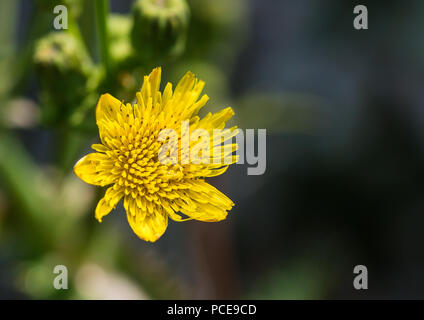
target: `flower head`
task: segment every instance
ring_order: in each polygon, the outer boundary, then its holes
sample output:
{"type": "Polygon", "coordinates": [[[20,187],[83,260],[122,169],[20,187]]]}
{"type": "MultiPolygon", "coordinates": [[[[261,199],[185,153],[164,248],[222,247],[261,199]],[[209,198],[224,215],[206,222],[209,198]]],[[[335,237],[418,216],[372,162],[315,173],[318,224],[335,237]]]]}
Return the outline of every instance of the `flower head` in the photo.
{"type": "Polygon", "coordinates": [[[224,130],[218,142],[212,137],[215,129],[224,129],[226,121],[232,117],[234,113],[230,107],[213,114],[209,113],[202,120],[197,114],[200,108],[204,106],[208,99],[206,95],[199,98],[205,82],[197,80],[190,71],[183,77],[173,91],[172,84],[168,83],[162,94],[159,90],[162,69],[156,67],[149,76],[145,76],[141,91],[136,94],[137,104],[125,104],[107,93],[101,96],[96,108],[96,117],[101,143],[92,145],[96,152],[86,155],[75,164],[74,171],[79,178],[88,183],[99,186],[109,186],[105,194],[96,207],[95,216],[99,221],[113,209],[122,198],[128,221],[134,232],[143,240],[154,242],[165,232],[168,222],[168,217],[176,221],[191,219],[210,222],[223,220],[234,204],[231,200],[211,185],[206,182],[204,178],[221,175],[236,158],[232,153],[236,150],[237,145],[232,143],[222,146],[223,142],[228,141],[237,133],[236,127],[224,130]],[[160,138],[160,133],[171,128],[177,134],[178,158],[183,158],[188,155],[182,146],[187,140],[188,147],[207,146],[201,150],[211,150],[210,154],[204,152],[202,161],[194,163],[189,161],[171,162],[160,161],[159,153],[164,150],[169,154],[171,150],[164,149],[167,141],[160,138]],[[207,141],[187,139],[185,130],[180,129],[185,122],[190,132],[199,129],[212,135],[207,141]],[[230,160],[224,163],[215,160],[230,156],[230,160]],[[185,214],[189,218],[183,219],[178,213],[185,214]]]}

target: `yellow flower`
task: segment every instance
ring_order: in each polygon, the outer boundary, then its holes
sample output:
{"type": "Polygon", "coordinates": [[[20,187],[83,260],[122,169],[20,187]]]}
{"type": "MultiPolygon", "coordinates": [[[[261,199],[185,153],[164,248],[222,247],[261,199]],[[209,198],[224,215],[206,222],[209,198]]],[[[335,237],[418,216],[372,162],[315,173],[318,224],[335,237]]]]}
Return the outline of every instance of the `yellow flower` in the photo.
{"type": "Polygon", "coordinates": [[[205,95],[198,99],[204,86],[204,81],[198,81],[190,71],[181,79],[173,92],[171,83],[167,84],[162,94],[159,90],[162,69],[156,67],[149,76],[145,76],[141,91],[136,93],[137,103],[132,106],[121,102],[109,94],[105,94],[100,97],[96,109],[96,119],[102,144],[93,144],[92,148],[96,151],[85,156],[76,163],[74,171],[77,176],[87,183],[99,186],[110,185],[105,194],[96,207],[95,216],[99,222],[114,208],[122,198],[128,221],[134,232],[143,240],[154,242],[165,232],[168,222],[168,217],[176,221],[182,221],[190,219],[211,222],[223,220],[234,204],[228,197],[206,182],[204,178],[220,175],[238,159],[232,154],[238,146],[232,143],[222,146],[223,142],[233,137],[237,132],[236,127],[224,130],[226,121],[232,117],[234,113],[230,107],[213,114],[209,113],[202,120],[197,114],[200,108],[204,106],[209,98],[205,95]],[[211,151],[207,161],[195,164],[191,162],[169,162],[159,161],[159,152],[167,142],[158,138],[162,129],[173,129],[178,135],[178,154],[179,160],[187,155],[181,146],[186,140],[190,149],[200,141],[187,140],[181,124],[186,123],[190,133],[199,128],[212,135],[207,144],[211,151]],[[224,134],[217,144],[213,138],[213,129],[221,129],[224,134]],[[231,161],[216,164],[216,158],[222,159],[229,156],[231,161]],[[189,218],[183,219],[177,212],[184,214],[189,218]]]}

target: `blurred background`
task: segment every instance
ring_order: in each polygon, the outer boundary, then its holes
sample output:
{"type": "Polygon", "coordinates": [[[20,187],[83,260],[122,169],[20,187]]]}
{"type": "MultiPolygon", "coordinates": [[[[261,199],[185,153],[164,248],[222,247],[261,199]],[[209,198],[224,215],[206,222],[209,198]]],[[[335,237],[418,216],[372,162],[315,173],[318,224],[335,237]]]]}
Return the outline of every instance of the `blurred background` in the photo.
{"type": "Polygon", "coordinates": [[[220,299],[235,298],[258,299],[327,299],[424,298],[424,231],[424,90],[424,2],[417,0],[400,1],[272,0],[182,0],[94,1],[2,0],[0,4],[0,299],[220,299]],[[225,221],[219,223],[171,222],[165,234],[154,244],[143,242],[131,231],[121,204],[99,224],[94,218],[94,209],[104,190],[85,184],[73,174],[72,167],[79,158],[90,151],[90,145],[99,141],[93,110],[100,94],[107,92],[130,102],[142,83],[142,76],[158,65],[162,65],[164,81],[176,81],[189,69],[206,82],[205,92],[211,97],[204,111],[213,111],[231,105],[236,113],[234,123],[243,128],[267,128],[267,170],[263,176],[248,176],[246,165],[233,165],[223,176],[209,180],[236,203],[225,221]],[[358,31],[353,28],[353,7],[358,4],[368,5],[369,29],[358,31]],[[353,267],[360,264],[368,267],[369,289],[358,291],[353,288],[353,267]],[[69,276],[69,290],[56,290],[53,286],[55,265],[67,265],[69,276]],[[63,3],[68,9],[68,30],[55,30],[53,7],[63,3]]]}

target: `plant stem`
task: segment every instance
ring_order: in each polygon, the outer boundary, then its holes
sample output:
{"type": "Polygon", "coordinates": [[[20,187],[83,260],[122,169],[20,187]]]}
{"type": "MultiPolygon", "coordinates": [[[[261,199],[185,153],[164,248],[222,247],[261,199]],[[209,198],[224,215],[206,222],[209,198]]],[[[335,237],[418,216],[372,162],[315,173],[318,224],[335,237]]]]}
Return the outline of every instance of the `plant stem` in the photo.
{"type": "Polygon", "coordinates": [[[109,12],[109,4],[108,0],[95,0],[96,15],[97,29],[100,43],[100,47],[101,57],[106,72],[106,76],[110,76],[110,62],[109,41],[107,25],[107,19],[109,12]]]}

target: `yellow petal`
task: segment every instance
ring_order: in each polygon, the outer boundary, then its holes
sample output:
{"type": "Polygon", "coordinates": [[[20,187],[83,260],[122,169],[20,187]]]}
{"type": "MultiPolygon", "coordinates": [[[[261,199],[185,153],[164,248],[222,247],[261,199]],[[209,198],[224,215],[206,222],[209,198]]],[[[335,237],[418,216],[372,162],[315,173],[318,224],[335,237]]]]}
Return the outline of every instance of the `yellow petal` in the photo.
{"type": "Polygon", "coordinates": [[[231,200],[217,189],[211,185],[202,180],[192,181],[192,187],[188,189],[187,188],[185,201],[190,203],[192,206],[186,206],[181,208],[181,212],[193,219],[206,222],[217,222],[225,219],[227,215],[227,211],[231,209],[234,204],[231,200]]]}
{"type": "Polygon", "coordinates": [[[146,241],[153,242],[160,238],[165,231],[167,227],[168,221],[168,215],[163,211],[161,207],[156,206],[154,212],[150,213],[143,211],[135,204],[135,200],[126,195],[124,205],[127,203],[126,207],[127,217],[129,224],[136,235],[140,238],[146,241]]]}
{"type": "Polygon", "coordinates": [[[162,198],[161,200],[161,204],[166,213],[167,213],[172,220],[179,222],[188,221],[186,220],[191,220],[193,219],[189,217],[187,218],[183,218],[174,211],[176,210],[174,210],[169,202],[169,200],[167,199],[162,198]]]}
{"type": "Polygon", "coordinates": [[[96,122],[99,129],[99,133],[101,141],[106,144],[104,140],[105,136],[107,136],[108,130],[106,124],[111,121],[117,121],[117,114],[121,112],[121,107],[124,103],[109,94],[102,94],[97,104],[96,111],[96,122]]]}
{"type": "Polygon", "coordinates": [[[95,218],[100,222],[102,222],[102,218],[108,214],[109,214],[111,210],[115,208],[115,207],[123,196],[125,194],[124,193],[123,189],[119,188],[119,186],[115,185],[115,186],[108,188],[106,192],[104,197],[100,200],[96,208],[95,213],[95,218]]]}
{"type": "Polygon", "coordinates": [[[116,177],[107,170],[106,169],[111,162],[107,155],[100,153],[90,153],[82,158],[75,164],[74,168],[74,172],[80,179],[89,184],[103,186],[113,183],[116,177]]]}
{"type": "Polygon", "coordinates": [[[183,97],[186,92],[192,89],[195,83],[196,79],[194,74],[190,71],[188,71],[180,80],[175,88],[174,95],[175,96],[183,97]]]}
{"type": "MultiPolygon", "coordinates": [[[[158,101],[159,103],[160,94],[159,90],[161,79],[161,69],[162,68],[158,67],[154,69],[153,69],[151,73],[147,76],[145,76],[141,90],[141,96],[145,105],[147,105],[150,97],[152,98],[152,103],[154,107],[158,101]]],[[[140,100],[138,103],[141,104],[140,100]]]]}
{"type": "Polygon", "coordinates": [[[92,144],[91,148],[96,151],[101,152],[105,152],[111,150],[108,147],[102,144],[92,144]]]}

